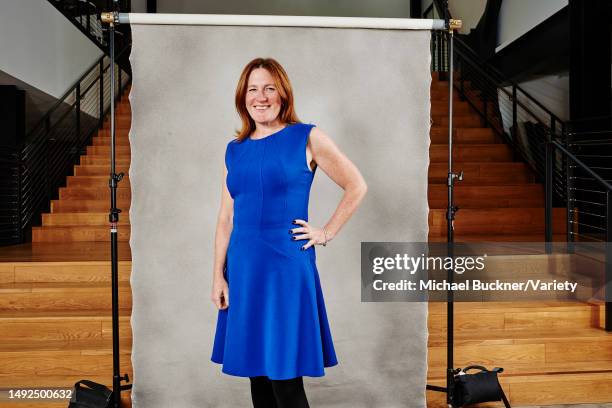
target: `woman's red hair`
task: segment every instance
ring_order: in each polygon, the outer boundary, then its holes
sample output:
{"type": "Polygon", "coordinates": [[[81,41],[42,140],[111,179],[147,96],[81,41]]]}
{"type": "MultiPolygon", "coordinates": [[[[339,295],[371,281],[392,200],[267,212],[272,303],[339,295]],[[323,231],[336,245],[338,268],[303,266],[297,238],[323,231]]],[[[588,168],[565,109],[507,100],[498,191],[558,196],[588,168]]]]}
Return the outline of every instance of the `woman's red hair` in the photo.
{"type": "Polygon", "coordinates": [[[277,89],[281,98],[281,108],[278,117],[283,124],[291,124],[300,122],[294,110],[294,102],[292,86],[286,73],[282,66],[274,58],[255,58],[246,65],[242,72],[237,85],[235,97],[235,104],[242,123],[242,128],[236,132],[236,138],[241,141],[248,137],[256,130],[255,123],[249,114],[245,103],[249,77],[252,71],[258,68],[264,68],[270,73],[274,80],[277,89]]]}

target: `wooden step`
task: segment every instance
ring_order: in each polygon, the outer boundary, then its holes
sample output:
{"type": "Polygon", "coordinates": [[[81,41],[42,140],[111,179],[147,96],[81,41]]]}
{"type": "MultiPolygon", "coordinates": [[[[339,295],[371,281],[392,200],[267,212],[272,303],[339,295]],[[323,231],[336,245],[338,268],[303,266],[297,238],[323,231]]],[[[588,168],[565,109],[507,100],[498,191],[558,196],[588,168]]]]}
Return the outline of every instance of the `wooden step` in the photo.
{"type": "MultiPolygon", "coordinates": [[[[610,367],[612,363],[612,343],[610,339],[588,340],[580,340],[566,337],[564,341],[547,341],[547,339],[530,339],[524,342],[505,344],[507,343],[466,345],[456,345],[454,350],[455,366],[464,367],[471,365],[482,365],[488,367],[504,367],[504,374],[508,376],[523,375],[548,374],[548,375],[572,372],[612,371],[610,367]],[[600,360],[588,361],[590,353],[597,353],[600,360]],[[564,355],[568,355],[568,359],[563,360],[564,355]],[[572,362],[572,358],[580,360],[572,362]]],[[[446,345],[428,347],[428,374],[433,377],[443,378],[446,367],[446,345]]]]}
{"type": "MultiPolygon", "coordinates": [[[[431,101],[444,101],[448,103],[448,89],[444,88],[432,88],[430,91],[430,95],[431,101]]],[[[460,102],[464,102],[460,97],[457,91],[456,90],[453,94],[453,99],[454,103],[460,102]]]]}
{"type": "MultiPolygon", "coordinates": [[[[448,102],[439,100],[431,100],[431,109],[432,115],[436,114],[441,115],[448,115],[448,102]]],[[[460,114],[475,113],[467,102],[453,102],[453,114],[460,114]]]]}
{"type": "MultiPolygon", "coordinates": [[[[543,190],[543,186],[539,184],[535,184],[496,186],[480,186],[464,185],[458,184],[454,190],[455,204],[461,208],[476,208],[539,207],[543,207],[544,203],[543,190]]],[[[447,185],[433,184],[429,185],[428,200],[430,208],[447,208],[447,185]]]]}
{"type": "MultiPolygon", "coordinates": [[[[107,200],[74,200],[52,200],[51,205],[51,213],[75,213],[92,212],[97,213],[106,212],[108,214],[110,206],[110,202],[107,200]]],[[[125,199],[117,199],[117,208],[121,209],[120,218],[127,217],[131,202],[131,198],[125,199]]]]}
{"type": "MultiPolygon", "coordinates": [[[[603,328],[603,306],[599,304],[576,301],[519,301],[515,302],[458,302],[454,303],[455,315],[455,330],[469,332],[495,330],[538,330],[603,328]]],[[[429,312],[429,323],[433,330],[444,332],[446,328],[446,304],[442,302],[430,302],[428,306],[429,312]]]]}
{"type": "MultiPolygon", "coordinates": [[[[71,199],[84,200],[106,200],[110,198],[110,189],[107,187],[61,187],[59,190],[59,199],[62,200],[71,199]]],[[[131,192],[130,188],[124,185],[120,185],[117,189],[117,198],[122,199],[131,199],[131,192]]]]}
{"type": "MultiPolygon", "coordinates": [[[[66,181],[67,187],[108,187],[109,181],[109,175],[91,175],[89,176],[68,176],[66,181]]],[[[118,183],[123,187],[130,187],[130,182],[129,175],[124,175],[123,179],[118,183]]]]}
{"type": "MultiPolygon", "coordinates": [[[[87,146],[87,155],[104,155],[110,157],[110,146],[87,146]]],[[[124,146],[116,146],[115,150],[116,154],[130,155],[130,148],[129,144],[124,146]]]]}
{"type": "MultiPolygon", "coordinates": [[[[498,143],[502,143],[491,128],[483,128],[479,127],[477,128],[454,128],[453,137],[453,143],[464,144],[477,144],[498,143]]],[[[432,127],[430,130],[430,139],[432,144],[448,144],[448,129],[440,127],[432,127]]]]}
{"type": "MultiPolygon", "coordinates": [[[[504,373],[499,376],[501,385],[512,406],[537,406],[557,404],[606,403],[612,400],[612,389],[609,385],[612,381],[612,372],[597,372],[595,373],[574,373],[551,375],[525,375],[509,376],[504,373]]],[[[427,408],[447,408],[446,395],[440,392],[427,391],[427,408]]],[[[446,386],[444,378],[428,378],[428,384],[446,386]]],[[[477,405],[484,407],[499,407],[501,402],[477,405]]],[[[569,405],[561,405],[565,408],[569,405]]]]}
{"type": "MultiPolygon", "coordinates": [[[[109,181],[109,174],[103,175],[90,175],[72,176],[68,176],[66,180],[66,187],[108,187],[109,181]]],[[[130,186],[129,175],[124,175],[123,179],[119,183],[121,186],[126,187],[130,186]]]]}
{"type": "MultiPolygon", "coordinates": [[[[105,174],[109,174],[110,170],[110,157],[92,156],[81,156],[80,165],[75,166],[74,175],[89,175],[92,171],[95,175],[98,169],[103,169],[105,174]],[[89,169],[84,168],[90,166],[92,167],[89,169]]],[[[116,171],[123,171],[127,173],[131,162],[131,157],[116,157],[115,161],[116,171]]]]}
{"type": "MultiPolygon", "coordinates": [[[[460,128],[483,128],[483,122],[480,117],[474,114],[470,114],[469,116],[463,116],[453,115],[453,127],[460,128]]],[[[444,127],[448,128],[449,121],[448,116],[437,116],[431,118],[431,127],[444,127]]]]}
{"type": "MultiPolygon", "coordinates": [[[[37,263],[52,262],[77,262],[102,261],[106,262],[111,259],[111,245],[105,242],[35,243],[30,242],[26,243],[0,247],[0,262],[6,263],[19,262],[37,263]]],[[[131,261],[131,249],[129,243],[119,243],[117,247],[119,261],[131,261]]],[[[13,282],[13,271],[9,270],[8,280],[5,282],[13,282]]],[[[0,273],[0,278],[4,276],[0,273]]]]}
{"type": "MultiPolygon", "coordinates": [[[[41,350],[76,347],[76,346],[90,348],[95,345],[100,346],[108,345],[107,341],[112,340],[112,315],[111,310],[33,310],[26,311],[4,310],[0,311],[0,323],[3,328],[3,335],[0,339],[0,351],[41,350]]],[[[119,337],[125,347],[131,348],[132,337],[130,309],[120,309],[119,318],[119,337]]]]}
{"type": "MultiPolygon", "coordinates": [[[[111,288],[109,283],[92,283],[85,286],[83,283],[62,283],[8,283],[0,284],[0,310],[28,311],[33,310],[71,310],[104,309],[111,310],[111,288]]],[[[119,307],[125,309],[131,308],[131,292],[129,283],[119,282],[119,307]]]]}
{"type": "MultiPolygon", "coordinates": [[[[106,136],[97,136],[93,138],[92,139],[92,145],[97,146],[110,146],[111,144],[111,138],[106,136]]],[[[115,145],[118,146],[129,146],[130,142],[128,138],[126,137],[116,137],[115,140],[115,145]]]]}
{"type": "MultiPolygon", "coordinates": [[[[515,234],[511,235],[505,234],[482,234],[455,234],[454,238],[456,242],[542,242],[543,240],[542,234],[530,234],[526,235],[520,234],[515,234]]],[[[442,236],[438,235],[432,235],[428,237],[428,242],[446,242],[447,240],[446,234],[442,236]]],[[[566,242],[567,238],[565,234],[553,234],[553,242],[566,242]]]]}
{"type": "MultiPolygon", "coordinates": [[[[78,164],[82,166],[95,165],[101,165],[106,166],[107,169],[110,169],[110,155],[102,154],[92,154],[90,155],[84,155],[80,157],[80,164],[78,164]]],[[[130,169],[129,168],[131,161],[131,155],[124,153],[116,153],[115,160],[115,164],[116,168],[121,167],[130,169]]]]}
{"type": "MultiPolygon", "coordinates": [[[[115,124],[117,128],[129,128],[131,124],[131,113],[120,113],[116,112],[115,119],[115,124]]],[[[110,127],[110,116],[102,123],[106,127],[110,127]]]]}
{"type": "MultiPolygon", "coordinates": [[[[112,345],[101,348],[81,349],[28,351],[12,351],[0,352],[0,359],[3,363],[0,367],[0,377],[10,376],[15,377],[37,376],[42,379],[46,376],[65,376],[85,378],[92,376],[102,376],[113,372],[112,345]]],[[[120,352],[120,364],[123,372],[132,372],[131,363],[131,350],[124,347],[120,352]]]]}
{"type": "MultiPolygon", "coordinates": [[[[45,262],[17,262],[13,261],[5,262],[0,262],[0,283],[57,283],[64,282],[75,283],[79,282],[84,283],[97,283],[110,282],[111,277],[110,270],[110,260],[106,261],[97,261],[93,260],[83,261],[68,261],[61,262],[57,261],[45,262]]],[[[118,263],[118,275],[119,281],[129,282],[131,271],[131,261],[120,260],[118,263]]],[[[67,254],[65,258],[70,258],[67,254]]]]}
{"type": "MultiPolygon", "coordinates": [[[[496,208],[474,209],[467,208],[457,211],[454,223],[454,231],[459,234],[502,234],[506,235],[521,234],[541,234],[543,240],[545,231],[544,208],[496,208]]],[[[446,209],[431,209],[429,213],[429,236],[437,235],[445,236],[447,228],[446,215],[446,209]]],[[[566,230],[566,208],[554,208],[553,213],[553,233],[564,234],[566,230]]]]}
{"type": "Polygon", "coordinates": [[[127,114],[131,115],[132,111],[131,110],[131,106],[129,102],[129,100],[125,101],[123,101],[115,107],[117,113],[122,114],[127,114]]]}
{"type": "MultiPolygon", "coordinates": [[[[115,134],[116,138],[121,138],[128,139],[129,135],[129,129],[116,129],[115,134]]],[[[111,134],[109,128],[98,129],[97,137],[109,137],[110,139],[111,134]]]]}
{"type": "MultiPolygon", "coordinates": [[[[109,214],[105,213],[89,212],[85,213],[79,212],[71,213],[65,212],[61,213],[42,214],[42,225],[50,227],[51,226],[104,226],[109,224],[109,214]]],[[[120,217],[118,225],[129,225],[129,217],[120,217]]]]}
{"type": "MultiPolygon", "coordinates": [[[[90,242],[110,242],[110,231],[108,226],[86,226],[44,227],[32,227],[32,242],[39,243],[43,242],[52,243],[77,242],[87,241],[90,242]]],[[[123,242],[129,242],[130,234],[130,230],[129,226],[120,226],[118,229],[118,241],[123,242]]]]}
{"type": "MultiPolygon", "coordinates": [[[[469,145],[453,145],[453,160],[456,162],[512,162],[512,151],[506,144],[471,144],[469,145]]],[[[431,144],[429,152],[431,162],[448,162],[448,145],[444,144],[431,144]]]]}
{"type": "MultiPolygon", "coordinates": [[[[488,163],[462,162],[453,169],[456,172],[463,171],[464,175],[464,180],[455,185],[498,185],[535,183],[535,177],[528,165],[520,162],[514,162],[488,163]]],[[[429,164],[429,183],[436,184],[446,184],[448,169],[448,163],[439,162],[429,164]]]]}

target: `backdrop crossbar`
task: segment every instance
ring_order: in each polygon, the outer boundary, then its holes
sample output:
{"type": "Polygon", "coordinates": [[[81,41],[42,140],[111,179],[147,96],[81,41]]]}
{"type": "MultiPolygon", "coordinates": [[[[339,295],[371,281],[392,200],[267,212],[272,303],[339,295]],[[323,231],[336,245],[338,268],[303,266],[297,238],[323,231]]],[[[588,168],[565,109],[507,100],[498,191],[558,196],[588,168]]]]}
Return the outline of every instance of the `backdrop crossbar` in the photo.
{"type": "MultiPolygon", "coordinates": [[[[309,16],[243,15],[207,14],[180,14],[146,13],[103,13],[103,21],[108,22],[110,18],[116,23],[122,24],[143,25],[151,24],[158,25],[203,25],[226,26],[306,27],[339,28],[388,29],[399,30],[448,30],[446,20],[440,19],[375,18],[347,17],[309,16]]],[[[456,25],[456,20],[450,22],[456,25]]]]}

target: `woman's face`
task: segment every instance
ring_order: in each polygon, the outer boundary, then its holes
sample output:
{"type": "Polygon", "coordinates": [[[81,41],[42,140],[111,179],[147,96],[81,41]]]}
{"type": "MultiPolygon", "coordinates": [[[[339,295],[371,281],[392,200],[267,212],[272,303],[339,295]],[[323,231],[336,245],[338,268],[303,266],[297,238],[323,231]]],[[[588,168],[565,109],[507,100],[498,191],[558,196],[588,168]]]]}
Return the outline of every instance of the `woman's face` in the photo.
{"type": "Polygon", "coordinates": [[[246,107],[252,119],[257,123],[268,125],[272,125],[277,118],[281,108],[281,99],[271,74],[264,68],[256,68],[251,73],[248,80],[247,90],[245,99],[246,107]]]}

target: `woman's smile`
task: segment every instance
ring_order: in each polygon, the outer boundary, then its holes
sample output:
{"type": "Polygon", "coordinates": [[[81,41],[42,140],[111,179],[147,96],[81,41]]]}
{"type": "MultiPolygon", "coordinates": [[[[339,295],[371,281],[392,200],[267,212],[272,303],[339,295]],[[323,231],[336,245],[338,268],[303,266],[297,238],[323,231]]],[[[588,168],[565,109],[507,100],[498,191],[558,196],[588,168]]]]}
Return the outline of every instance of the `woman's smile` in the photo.
{"type": "Polygon", "coordinates": [[[281,97],[279,93],[273,77],[267,69],[263,68],[257,68],[252,71],[249,77],[248,82],[245,104],[251,117],[256,123],[265,127],[269,126],[273,126],[278,119],[281,107],[281,97]]]}

